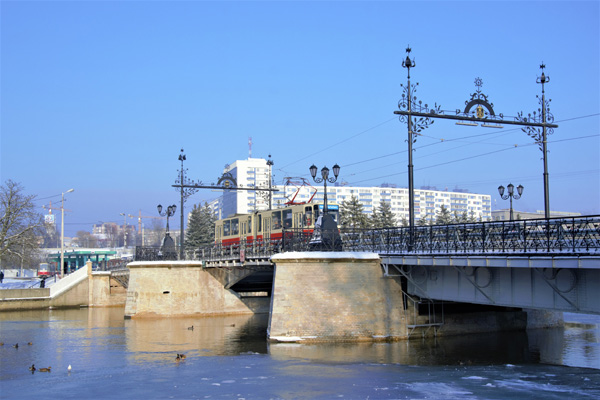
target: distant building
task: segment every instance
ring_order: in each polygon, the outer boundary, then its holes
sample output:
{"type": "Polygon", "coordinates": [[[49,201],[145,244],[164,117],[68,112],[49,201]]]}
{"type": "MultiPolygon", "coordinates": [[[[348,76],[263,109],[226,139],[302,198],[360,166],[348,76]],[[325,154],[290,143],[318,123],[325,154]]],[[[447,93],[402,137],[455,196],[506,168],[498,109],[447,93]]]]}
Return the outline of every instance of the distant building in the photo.
{"type": "MultiPolygon", "coordinates": [[[[434,221],[443,204],[452,213],[472,215],[478,220],[488,221],[492,219],[491,202],[491,195],[469,193],[465,190],[444,191],[425,189],[414,189],[415,220],[424,219],[428,221],[434,221]]],[[[399,222],[409,218],[409,200],[407,188],[399,188],[389,184],[384,184],[380,187],[356,187],[335,184],[327,186],[328,202],[340,204],[354,196],[360,201],[366,214],[372,214],[382,201],[389,203],[399,222]]],[[[236,214],[245,214],[254,211],[268,209],[268,192],[238,190],[224,191],[224,195],[210,203],[216,215],[219,219],[236,214]]],[[[224,172],[230,172],[235,178],[239,186],[248,187],[268,187],[270,173],[266,159],[251,158],[247,160],[238,160],[225,168],[224,172]]],[[[282,207],[295,195],[294,202],[323,201],[323,185],[314,184],[314,186],[304,186],[300,188],[293,186],[274,185],[279,191],[273,193],[272,204],[274,209],[282,207]]]]}
{"type": "MultiPolygon", "coordinates": [[[[518,220],[535,219],[545,218],[545,212],[539,210],[535,212],[530,212],[518,211],[513,209],[513,216],[514,220],[518,220]]],[[[510,221],[510,209],[502,209],[498,210],[492,211],[492,221],[510,221]]],[[[570,212],[550,211],[550,218],[559,217],[572,217],[581,216],[581,213],[570,212]]]]}

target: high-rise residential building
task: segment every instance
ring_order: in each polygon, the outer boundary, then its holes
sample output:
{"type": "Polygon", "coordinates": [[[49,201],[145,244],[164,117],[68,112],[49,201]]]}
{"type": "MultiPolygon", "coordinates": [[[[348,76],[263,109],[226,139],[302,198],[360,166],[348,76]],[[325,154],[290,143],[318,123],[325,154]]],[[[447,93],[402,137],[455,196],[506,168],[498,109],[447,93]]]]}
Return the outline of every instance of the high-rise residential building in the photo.
{"type": "MultiPolygon", "coordinates": [[[[442,191],[429,187],[415,190],[415,220],[434,221],[443,204],[451,213],[472,215],[478,220],[491,221],[491,195],[470,193],[464,190],[442,191]]],[[[399,188],[389,184],[378,187],[353,187],[337,183],[327,186],[327,199],[332,204],[341,204],[354,196],[360,201],[366,214],[372,214],[383,201],[389,203],[399,222],[409,218],[408,188],[399,188]]],[[[218,218],[223,218],[236,214],[243,214],[268,209],[268,192],[238,190],[224,191],[223,196],[211,203],[218,218]]],[[[224,172],[231,172],[240,187],[260,187],[267,188],[271,172],[265,159],[251,158],[247,160],[238,160],[225,168],[224,172]]],[[[273,185],[279,192],[273,192],[272,203],[273,209],[282,207],[295,196],[294,201],[298,203],[311,201],[316,202],[323,202],[323,185],[314,184],[313,186],[273,185]]]]}
{"type": "MultiPolygon", "coordinates": [[[[268,209],[268,192],[264,191],[236,190],[225,190],[223,195],[219,200],[219,218],[223,218],[232,215],[249,213],[256,210],[264,210],[268,209]]],[[[267,164],[267,160],[260,158],[250,158],[246,160],[238,160],[224,168],[224,173],[229,173],[236,179],[238,187],[245,188],[268,188],[270,176],[270,168],[267,164]]]]}

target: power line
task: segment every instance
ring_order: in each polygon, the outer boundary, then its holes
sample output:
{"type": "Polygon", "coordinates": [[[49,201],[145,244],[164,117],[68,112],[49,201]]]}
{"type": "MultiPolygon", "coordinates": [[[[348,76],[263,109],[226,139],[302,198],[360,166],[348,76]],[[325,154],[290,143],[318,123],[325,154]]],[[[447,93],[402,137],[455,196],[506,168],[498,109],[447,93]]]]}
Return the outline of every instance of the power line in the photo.
{"type": "Polygon", "coordinates": [[[332,148],[341,144],[349,141],[361,135],[379,127],[392,121],[396,119],[396,117],[392,117],[392,118],[378,124],[360,132],[349,137],[348,138],[333,144],[318,151],[314,153],[308,155],[304,157],[293,162],[283,166],[277,169],[279,171],[285,173],[284,169],[308,158],[321,153],[332,148]]]}
{"type": "MultiPolygon", "coordinates": [[[[418,136],[425,137],[437,140],[439,141],[414,148],[417,150],[436,145],[444,143],[484,136],[499,135],[509,132],[520,130],[522,128],[511,128],[509,129],[504,129],[500,131],[491,132],[449,139],[439,138],[422,134],[418,134],[418,136]]],[[[376,157],[373,157],[369,159],[359,161],[349,164],[344,165],[343,168],[381,159],[395,155],[406,153],[407,150],[391,153],[376,157]]],[[[600,113],[593,114],[565,119],[555,122],[564,122],[596,116],[600,115],[600,113]]],[[[481,143],[481,141],[470,143],[472,144],[481,143]]],[[[455,149],[463,146],[452,148],[455,149]]],[[[497,145],[503,145],[502,143],[497,145]]],[[[522,148],[525,145],[521,145],[522,148]]],[[[438,155],[439,153],[433,153],[438,155]]]]}
{"type": "MultiPolygon", "coordinates": [[[[445,162],[422,167],[415,169],[418,170],[422,170],[441,166],[451,164],[476,158],[492,154],[506,151],[520,147],[529,147],[537,145],[537,143],[529,143],[521,145],[515,145],[506,148],[462,158],[445,162]]],[[[596,134],[594,135],[589,135],[573,138],[569,138],[551,141],[547,143],[554,143],[570,141],[596,137],[600,136],[600,134],[596,134]]],[[[355,182],[353,184],[385,178],[406,174],[408,171],[403,171],[401,172],[395,173],[355,182]]],[[[392,164],[386,165],[383,168],[400,163],[400,162],[392,164]]],[[[383,167],[374,168],[375,169],[380,170],[383,167]]]]}

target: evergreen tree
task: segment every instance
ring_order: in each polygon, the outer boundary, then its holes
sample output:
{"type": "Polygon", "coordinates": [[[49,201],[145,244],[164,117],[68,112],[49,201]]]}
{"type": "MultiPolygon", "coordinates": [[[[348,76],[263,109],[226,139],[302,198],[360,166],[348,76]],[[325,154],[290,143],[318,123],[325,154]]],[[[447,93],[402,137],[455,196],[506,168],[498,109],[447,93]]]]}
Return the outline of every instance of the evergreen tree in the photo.
{"type": "Polygon", "coordinates": [[[465,223],[469,222],[468,220],[468,216],[466,211],[463,211],[463,213],[458,213],[460,212],[456,211],[454,213],[454,223],[465,223]]]}
{"type": "Polygon", "coordinates": [[[422,216],[417,222],[417,226],[425,226],[430,225],[430,223],[427,219],[426,216],[422,216]]]}
{"type": "Polygon", "coordinates": [[[185,246],[187,250],[192,250],[210,245],[214,243],[214,223],[216,219],[210,206],[205,202],[205,206],[194,205],[190,215],[188,227],[185,240],[185,246]]]}
{"type": "Polygon", "coordinates": [[[397,225],[395,214],[392,211],[390,202],[381,201],[377,209],[373,213],[371,219],[371,224],[373,228],[377,228],[396,227],[397,225]]]}
{"type": "Polygon", "coordinates": [[[441,207],[438,213],[437,214],[435,223],[438,225],[442,225],[451,224],[453,219],[451,214],[449,210],[447,209],[445,205],[441,205],[441,207]]]}
{"type": "Polygon", "coordinates": [[[475,211],[473,210],[472,209],[469,213],[469,215],[467,221],[469,223],[476,223],[477,221],[477,217],[475,215],[475,211]]]}
{"type": "Polygon", "coordinates": [[[340,210],[340,223],[341,227],[346,228],[357,228],[364,229],[369,227],[369,221],[367,215],[363,211],[363,207],[356,196],[351,196],[350,200],[344,200],[341,205],[340,210]]]}

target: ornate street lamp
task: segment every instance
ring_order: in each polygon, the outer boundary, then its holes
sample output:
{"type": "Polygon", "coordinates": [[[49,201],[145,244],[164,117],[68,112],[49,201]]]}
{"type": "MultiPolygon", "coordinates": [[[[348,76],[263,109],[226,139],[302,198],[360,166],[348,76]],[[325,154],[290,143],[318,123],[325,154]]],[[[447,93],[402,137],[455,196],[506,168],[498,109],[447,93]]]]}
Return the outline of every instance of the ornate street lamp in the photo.
{"type": "Polygon", "coordinates": [[[164,213],[162,210],[164,208],[159,204],[157,207],[158,212],[160,216],[165,216],[167,217],[166,230],[166,235],[168,236],[170,235],[169,230],[169,217],[173,216],[175,213],[177,207],[174,205],[168,206],[164,213]]]}
{"type": "Polygon", "coordinates": [[[340,171],[340,165],[335,164],[333,168],[334,177],[329,179],[329,170],[326,166],[321,169],[321,174],[322,178],[316,178],[318,168],[313,164],[310,168],[310,172],[313,179],[316,183],[324,182],[324,208],[323,213],[328,215],[327,194],[327,182],[333,183],[336,182],[340,171]]]}
{"type": "Polygon", "coordinates": [[[498,187],[499,196],[504,200],[510,199],[510,221],[513,221],[513,207],[512,203],[513,199],[517,200],[521,198],[524,188],[521,184],[517,188],[517,194],[514,193],[514,186],[511,182],[507,187],[508,191],[508,195],[504,196],[505,189],[502,185],[498,187]]]}
{"type": "Polygon", "coordinates": [[[340,169],[339,165],[335,164],[333,167],[333,171],[334,177],[329,178],[329,170],[326,166],[321,169],[321,178],[316,177],[318,168],[313,164],[309,169],[313,180],[317,183],[324,182],[324,198],[323,215],[317,219],[315,226],[314,234],[313,238],[314,244],[316,250],[327,250],[342,251],[342,245],[337,224],[332,215],[328,213],[327,192],[327,182],[335,183],[339,175],[340,169]],[[317,226],[319,221],[320,218],[320,227],[317,226]]]}
{"type": "Polygon", "coordinates": [[[161,250],[163,258],[169,260],[173,259],[177,259],[177,254],[175,249],[175,245],[174,241],[171,237],[169,231],[169,218],[175,214],[176,210],[176,205],[170,205],[163,213],[162,206],[160,203],[157,207],[158,212],[160,216],[167,217],[166,231],[165,236],[162,243],[161,250]]]}

